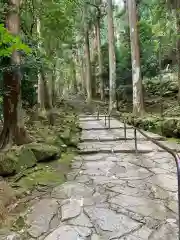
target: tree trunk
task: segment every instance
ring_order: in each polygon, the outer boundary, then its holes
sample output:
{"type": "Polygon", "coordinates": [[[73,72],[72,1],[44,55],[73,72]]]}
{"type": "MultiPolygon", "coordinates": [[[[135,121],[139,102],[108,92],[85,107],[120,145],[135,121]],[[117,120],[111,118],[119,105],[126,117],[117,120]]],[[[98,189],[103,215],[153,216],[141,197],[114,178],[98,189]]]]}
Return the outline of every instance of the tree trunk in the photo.
{"type": "Polygon", "coordinates": [[[81,77],[83,92],[85,96],[87,92],[86,84],[86,80],[85,82],[86,76],[85,71],[84,60],[82,56],[80,60],[81,62],[81,77]]]}
{"type": "Polygon", "coordinates": [[[52,107],[54,107],[56,103],[56,91],[55,87],[56,83],[56,66],[57,62],[55,62],[53,66],[51,80],[50,85],[51,85],[49,89],[50,89],[49,96],[50,94],[50,99],[52,107]]]}
{"type": "Polygon", "coordinates": [[[90,103],[92,99],[92,95],[91,78],[92,78],[91,73],[90,55],[89,36],[89,32],[87,27],[85,27],[85,49],[86,65],[86,81],[87,97],[87,102],[90,103]]]}
{"type": "Polygon", "coordinates": [[[104,83],[102,73],[103,75],[103,64],[102,57],[101,44],[100,29],[100,18],[99,14],[97,18],[96,29],[97,42],[98,56],[98,60],[99,70],[99,74],[100,90],[100,95],[102,102],[104,99],[104,83]]]}
{"type": "MultiPolygon", "coordinates": [[[[21,79],[22,77],[20,68],[21,60],[19,52],[15,50],[12,54],[11,58],[8,63],[11,64],[11,69],[5,71],[3,75],[4,85],[3,106],[4,122],[3,129],[0,136],[0,149],[10,146],[14,143],[18,145],[31,142],[31,140],[26,131],[23,120],[23,114],[21,100],[21,79]]],[[[20,20],[19,16],[20,0],[9,0],[8,5],[9,9],[6,20],[6,27],[9,32],[14,36],[18,36],[20,31],[20,20]]]]}
{"type": "Polygon", "coordinates": [[[113,11],[112,0],[108,0],[108,32],[109,50],[109,112],[113,111],[111,110],[115,108],[116,108],[116,66],[115,47],[115,39],[114,34],[113,15],[113,11]]]}
{"type": "MultiPolygon", "coordinates": [[[[42,77],[41,72],[40,70],[38,73],[38,107],[39,111],[43,111],[44,109],[44,86],[42,77]]],[[[38,44],[38,48],[41,52],[41,23],[39,18],[37,18],[37,36],[39,39],[38,44]]]]}
{"type": "Polygon", "coordinates": [[[41,111],[45,110],[44,109],[44,86],[41,73],[38,73],[38,94],[37,92],[38,96],[38,109],[41,111]]]}
{"type": "Polygon", "coordinates": [[[72,55],[72,75],[73,87],[73,91],[76,95],[78,92],[77,80],[76,71],[76,53],[74,50],[74,53],[72,55]]]}
{"type": "Polygon", "coordinates": [[[49,90],[45,75],[42,69],[41,73],[42,79],[44,86],[44,103],[45,109],[47,113],[47,117],[50,125],[54,125],[55,120],[53,112],[53,108],[50,94],[48,88],[49,90]]]}
{"type": "Polygon", "coordinates": [[[136,4],[135,0],[128,0],[128,7],[129,19],[130,31],[131,49],[132,69],[133,92],[133,114],[137,116],[139,116],[143,115],[144,111],[143,93],[142,82],[140,67],[140,59],[139,40],[138,36],[137,19],[138,21],[137,16],[136,4]]]}
{"type": "Polygon", "coordinates": [[[176,53],[177,57],[178,71],[178,89],[179,87],[178,92],[178,102],[180,106],[180,11],[179,13],[180,9],[180,1],[178,0],[176,0],[176,20],[177,36],[177,40],[176,53]]]}

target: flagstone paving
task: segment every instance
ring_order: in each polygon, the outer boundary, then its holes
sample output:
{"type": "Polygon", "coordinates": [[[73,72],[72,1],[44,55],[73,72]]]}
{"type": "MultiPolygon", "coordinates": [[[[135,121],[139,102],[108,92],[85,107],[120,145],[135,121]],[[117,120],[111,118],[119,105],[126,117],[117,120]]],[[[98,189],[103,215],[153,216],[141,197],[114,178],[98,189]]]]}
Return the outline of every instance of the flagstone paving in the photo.
{"type": "MultiPolygon", "coordinates": [[[[80,116],[80,121],[82,129],[82,141],[79,145],[79,150],[80,154],[76,156],[72,163],[72,170],[67,176],[68,181],[62,185],[55,187],[49,195],[35,203],[24,216],[26,223],[26,228],[19,232],[17,236],[13,232],[10,238],[3,238],[15,240],[23,239],[54,240],[148,240],[178,240],[177,182],[175,161],[172,156],[138,134],[138,152],[136,152],[133,137],[133,129],[127,129],[127,141],[124,140],[124,129],[118,129],[109,130],[105,128],[103,117],[98,120],[92,116],[80,116]]],[[[118,121],[114,119],[110,122],[112,127],[124,126],[118,121]]],[[[168,146],[179,151],[180,147],[175,144],[171,144],[164,142],[168,146]]],[[[156,134],[147,133],[157,139],[163,139],[156,134]]]]}

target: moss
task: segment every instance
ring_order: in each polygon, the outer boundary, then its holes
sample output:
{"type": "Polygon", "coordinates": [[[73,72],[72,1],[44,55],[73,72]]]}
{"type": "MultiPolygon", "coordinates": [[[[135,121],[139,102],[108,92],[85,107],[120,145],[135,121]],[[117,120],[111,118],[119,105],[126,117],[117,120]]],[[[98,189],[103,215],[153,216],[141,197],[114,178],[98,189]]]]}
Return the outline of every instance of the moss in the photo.
{"type": "Polygon", "coordinates": [[[12,226],[11,230],[16,231],[23,229],[26,225],[25,222],[24,218],[21,216],[19,216],[14,222],[12,226]]]}
{"type": "Polygon", "coordinates": [[[70,166],[73,159],[76,155],[76,153],[74,152],[70,152],[68,153],[63,153],[61,158],[57,161],[59,161],[59,163],[64,164],[68,166],[70,166]]]}
{"type": "Polygon", "coordinates": [[[24,146],[20,146],[22,147],[16,147],[7,151],[1,152],[0,157],[0,175],[2,176],[6,176],[17,173],[23,170],[36,165],[36,160],[35,156],[32,151],[24,146]]]}
{"type": "Polygon", "coordinates": [[[47,165],[47,166],[40,164],[39,164],[37,170],[29,174],[22,178],[18,181],[18,186],[23,189],[21,189],[22,191],[31,190],[36,186],[38,185],[42,185],[49,186],[53,184],[60,184],[64,182],[65,180],[64,173],[57,172],[57,171],[50,166],[47,165]]]}
{"type": "Polygon", "coordinates": [[[20,172],[24,169],[25,169],[35,166],[37,162],[36,158],[33,152],[29,149],[23,146],[21,149],[21,150],[17,156],[18,160],[16,166],[16,173],[20,172]]]}
{"type": "Polygon", "coordinates": [[[18,160],[14,152],[15,151],[7,151],[9,152],[4,152],[0,153],[0,176],[7,176],[12,174],[15,173],[16,165],[18,160]]]}
{"type": "Polygon", "coordinates": [[[31,150],[34,154],[38,162],[45,161],[47,161],[55,159],[60,156],[60,149],[52,145],[50,145],[39,143],[29,143],[31,144],[27,144],[26,147],[31,150]]]}

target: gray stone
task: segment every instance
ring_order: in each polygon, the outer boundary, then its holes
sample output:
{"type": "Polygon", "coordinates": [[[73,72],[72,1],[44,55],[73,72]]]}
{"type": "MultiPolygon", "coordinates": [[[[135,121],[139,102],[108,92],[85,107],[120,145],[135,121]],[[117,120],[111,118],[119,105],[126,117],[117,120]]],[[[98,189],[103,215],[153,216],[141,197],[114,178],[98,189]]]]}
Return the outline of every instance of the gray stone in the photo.
{"type": "Polygon", "coordinates": [[[76,181],[80,183],[87,183],[92,181],[88,175],[80,175],[76,177],[76,181]]]}
{"type": "Polygon", "coordinates": [[[171,209],[173,212],[178,213],[178,202],[176,201],[169,201],[167,205],[169,209],[171,209]]]}
{"type": "Polygon", "coordinates": [[[89,218],[83,213],[82,213],[77,217],[68,221],[68,224],[73,225],[85,227],[91,227],[89,228],[93,227],[92,223],[91,223],[89,218]]]}
{"type": "Polygon", "coordinates": [[[86,161],[97,161],[102,159],[107,156],[109,155],[105,154],[93,154],[91,155],[83,155],[85,156],[82,155],[83,160],[86,161]]]}
{"type": "Polygon", "coordinates": [[[177,177],[175,175],[163,174],[158,174],[151,177],[151,179],[152,183],[159,186],[167,191],[177,192],[177,177]]]}
{"type": "Polygon", "coordinates": [[[131,233],[125,237],[121,239],[124,240],[140,240],[145,239],[145,240],[149,239],[150,233],[151,235],[152,230],[144,226],[141,227],[141,228],[136,231],[135,231],[132,233],[131,233]]]}
{"type": "Polygon", "coordinates": [[[79,199],[83,197],[88,197],[92,196],[93,192],[93,189],[88,187],[83,184],[78,183],[74,182],[67,182],[63,184],[54,188],[51,194],[52,197],[55,198],[59,199],[74,198],[79,199]]]}
{"type": "Polygon", "coordinates": [[[76,240],[78,239],[78,235],[77,232],[76,232],[68,226],[62,226],[58,228],[45,238],[45,240],[62,240],[67,239],[67,240],[69,239],[76,240]]]}
{"type": "Polygon", "coordinates": [[[61,226],[54,231],[45,238],[44,240],[83,240],[83,238],[81,238],[77,231],[72,227],[67,225],[63,225],[65,226],[61,226]]]}
{"type": "Polygon", "coordinates": [[[98,227],[100,232],[101,230],[103,235],[105,230],[105,234],[107,234],[111,237],[118,234],[119,237],[130,231],[131,231],[137,228],[140,224],[124,215],[115,213],[111,210],[104,208],[86,207],[88,208],[85,208],[86,215],[87,213],[93,223],[94,221],[97,229],[98,227]]]}
{"type": "Polygon", "coordinates": [[[92,232],[92,230],[86,227],[76,226],[74,228],[80,236],[84,238],[90,236],[92,232]]]}
{"type": "Polygon", "coordinates": [[[56,200],[48,199],[43,199],[37,203],[31,208],[31,212],[27,215],[26,224],[30,226],[28,230],[28,232],[32,237],[36,237],[36,238],[40,236],[48,231],[51,219],[52,219],[57,212],[59,206],[56,200]]]}
{"type": "Polygon", "coordinates": [[[91,237],[91,240],[103,240],[99,235],[95,234],[94,233],[91,237]]]}
{"type": "Polygon", "coordinates": [[[160,200],[154,200],[143,197],[128,196],[124,195],[120,195],[109,200],[109,202],[118,205],[136,213],[140,214],[143,216],[149,216],[156,219],[162,220],[166,219],[167,216],[172,216],[168,210],[160,200]]]}
{"type": "Polygon", "coordinates": [[[167,223],[162,225],[158,228],[159,229],[153,231],[153,232],[149,237],[148,239],[151,240],[177,240],[178,238],[178,229],[176,224],[171,224],[167,223]]]}
{"type": "Polygon", "coordinates": [[[72,199],[73,200],[68,200],[68,203],[65,204],[61,206],[61,210],[62,218],[61,220],[63,221],[76,217],[80,214],[81,210],[81,206],[79,205],[81,205],[80,200],[72,199]]]}
{"type": "Polygon", "coordinates": [[[95,193],[92,197],[88,198],[85,198],[84,201],[84,206],[88,206],[100,204],[106,202],[107,198],[107,195],[103,194],[98,193],[100,192],[95,192],[95,193]]]}

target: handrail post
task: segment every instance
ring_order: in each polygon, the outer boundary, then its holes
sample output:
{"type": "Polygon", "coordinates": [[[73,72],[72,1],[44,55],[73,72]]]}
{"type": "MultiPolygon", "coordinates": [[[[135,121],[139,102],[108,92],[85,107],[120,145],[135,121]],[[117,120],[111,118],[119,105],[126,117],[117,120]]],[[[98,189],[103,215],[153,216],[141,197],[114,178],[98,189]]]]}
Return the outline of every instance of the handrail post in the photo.
{"type": "Polygon", "coordinates": [[[134,128],[134,133],[135,147],[135,151],[137,155],[137,130],[138,129],[134,128]]]}
{"type": "Polygon", "coordinates": [[[97,120],[99,120],[99,106],[97,109],[97,120]]]}
{"type": "Polygon", "coordinates": [[[105,113],[105,127],[106,125],[106,118],[107,118],[105,113]]]}
{"type": "Polygon", "coordinates": [[[176,161],[177,171],[178,185],[178,210],[179,220],[178,218],[179,222],[179,240],[180,240],[180,159],[177,153],[176,156],[176,161]]]}
{"type": "Polygon", "coordinates": [[[124,119],[124,134],[125,142],[127,139],[127,134],[126,121],[124,119]]]}
{"type": "Polygon", "coordinates": [[[110,113],[108,116],[108,127],[110,130],[110,113]]]}

